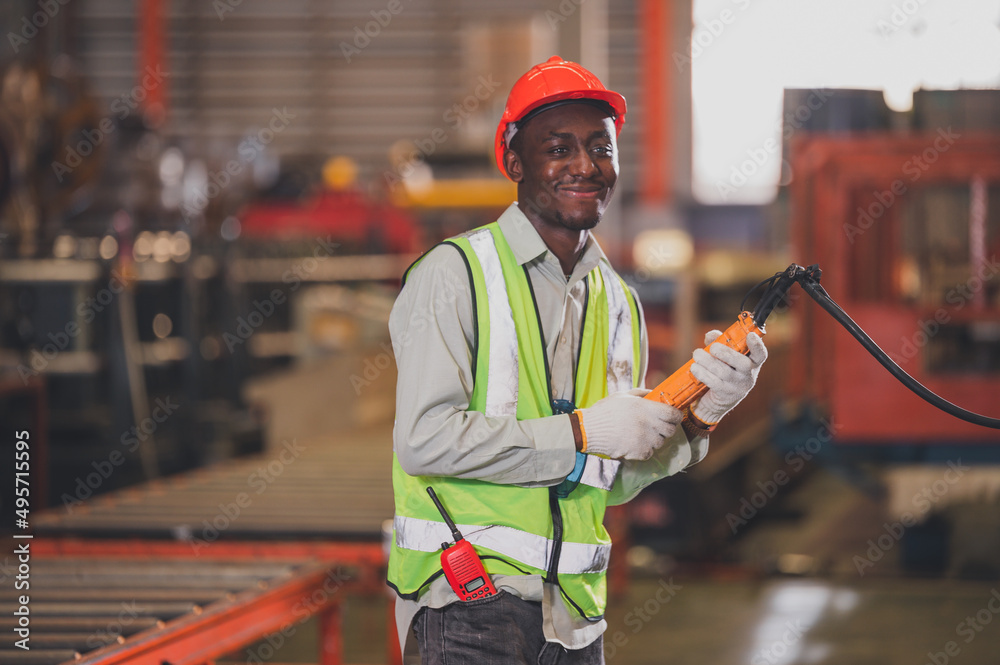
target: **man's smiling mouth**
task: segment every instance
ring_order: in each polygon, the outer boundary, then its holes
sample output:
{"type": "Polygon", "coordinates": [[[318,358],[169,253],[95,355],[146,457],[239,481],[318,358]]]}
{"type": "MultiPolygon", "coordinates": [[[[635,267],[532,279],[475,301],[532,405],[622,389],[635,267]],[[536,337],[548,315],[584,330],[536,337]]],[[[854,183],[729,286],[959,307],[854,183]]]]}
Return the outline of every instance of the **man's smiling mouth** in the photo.
{"type": "Polygon", "coordinates": [[[557,187],[557,191],[564,195],[573,198],[589,199],[598,198],[606,191],[604,187],[593,185],[565,185],[557,187]]]}

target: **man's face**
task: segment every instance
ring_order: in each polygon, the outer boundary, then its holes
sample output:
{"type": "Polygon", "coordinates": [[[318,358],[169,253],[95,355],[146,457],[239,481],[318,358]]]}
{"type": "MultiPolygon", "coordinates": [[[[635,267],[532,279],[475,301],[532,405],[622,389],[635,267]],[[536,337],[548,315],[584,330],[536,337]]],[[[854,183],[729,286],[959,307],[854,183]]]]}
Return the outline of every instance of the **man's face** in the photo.
{"type": "Polygon", "coordinates": [[[574,230],[591,229],[598,224],[612,196],[617,180],[619,169],[615,127],[612,119],[598,108],[585,104],[568,104],[545,111],[528,121],[512,142],[517,146],[517,152],[507,149],[505,163],[512,180],[518,184],[519,207],[533,221],[574,230]]]}

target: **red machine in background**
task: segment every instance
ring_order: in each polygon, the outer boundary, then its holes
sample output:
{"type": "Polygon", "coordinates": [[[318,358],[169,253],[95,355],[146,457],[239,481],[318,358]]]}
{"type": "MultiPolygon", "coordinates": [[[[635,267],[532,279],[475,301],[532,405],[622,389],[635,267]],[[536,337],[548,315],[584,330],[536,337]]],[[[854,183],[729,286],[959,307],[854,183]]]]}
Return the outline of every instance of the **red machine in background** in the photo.
{"type": "MultiPolygon", "coordinates": [[[[959,135],[943,129],[926,135],[835,138],[813,135],[798,140],[792,147],[791,226],[796,262],[822,266],[825,287],[859,325],[908,373],[943,397],[970,410],[994,416],[1000,415],[1000,217],[1000,137],[993,135],[959,135]]],[[[844,443],[918,444],[1000,443],[997,431],[963,422],[927,405],[901,385],[822,310],[799,294],[792,310],[799,325],[798,343],[793,344],[789,396],[817,406],[835,423],[837,440],[844,443]]]]}
{"type": "Polygon", "coordinates": [[[264,240],[287,239],[291,237],[332,236],[333,240],[366,253],[419,253],[421,246],[417,224],[410,215],[394,206],[374,201],[358,191],[320,191],[300,201],[263,201],[249,204],[239,216],[243,233],[249,237],[264,240]]]}
{"type": "Polygon", "coordinates": [[[274,240],[322,236],[343,244],[346,253],[362,253],[373,254],[386,253],[401,254],[420,253],[422,244],[418,222],[412,215],[395,205],[378,201],[367,195],[356,184],[357,167],[351,158],[334,157],[323,168],[323,187],[295,200],[267,200],[255,201],[244,208],[239,215],[242,233],[251,239],[274,240]]]}

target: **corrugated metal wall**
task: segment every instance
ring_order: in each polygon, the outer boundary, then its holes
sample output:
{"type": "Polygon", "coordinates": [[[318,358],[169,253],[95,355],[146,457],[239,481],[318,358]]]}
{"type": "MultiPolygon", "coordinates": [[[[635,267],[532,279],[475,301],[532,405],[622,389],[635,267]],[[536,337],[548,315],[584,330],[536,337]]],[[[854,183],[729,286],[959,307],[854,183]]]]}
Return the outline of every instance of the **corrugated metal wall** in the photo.
{"type": "MultiPolygon", "coordinates": [[[[447,132],[440,151],[479,152],[488,170],[493,130],[514,75],[492,78],[501,85],[483,101],[484,112],[477,123],[455,130],[445,113],[477,90],[480,75],[489,78],[493,71],[477,71],[468,60],[470,35],[475,40],[485,26],[526,23],[534,16],[538,43],[560,47],[560,30],[579,29],[572,14],[578,11],[576,1],[399,0],[402,11],[390,15],[390,0],[174,0],[168,3],[169,58],[167,134],[177,139],[188,154],[220,163],[235,156],[240,139],[268,125],[276,107],[294,116],[269,145],[278,154],[320,157],[344,153],[359,160],[363,178],[374,178],[388,167],[387,152],[396,141],[426,139],[438,127],[447,132]],[[364,28],[375,34],[359,53],[352,49],[365,42],[364,28]],[[374,23],[373,10],[388,23],[383,26],[374,23]]],[[[79,54],[96,93],[110,104],[135,88],[137,64],[137,4],[134,0],[79,0],[75,8],[79,54]]],[[[628,129],[622,136],[622,190],[634,191],[642,104],[638,93],[636,0],[609,0],[609,86],[625,94],[630,106],[628,129]]],[[[530,61],[522,43],[512,42],[510,55],[530,61]]]]}
{"type": "Polygon", "coordinates": [[[639,49],[640,40],[636,0],[621,1],[609,0],[608,44],[609,74],[606,86],[624,95],[627,103],[627,129],[619,136],[619,149],[621,157],[621,173],[619,181],[619,194],[633,195],[639,188],[638,167],[640,160],[640,129],[643,121],[643,106],[640,91],[639,49]]]}

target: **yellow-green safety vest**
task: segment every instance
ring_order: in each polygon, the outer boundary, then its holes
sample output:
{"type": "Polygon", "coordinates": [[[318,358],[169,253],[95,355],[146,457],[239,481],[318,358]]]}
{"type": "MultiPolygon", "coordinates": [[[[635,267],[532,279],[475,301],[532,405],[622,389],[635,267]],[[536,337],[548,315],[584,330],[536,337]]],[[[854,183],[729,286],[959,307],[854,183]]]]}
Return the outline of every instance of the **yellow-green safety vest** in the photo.
{"type": "MultiPolygon", "coordinates": [[[[431,485],[464,536],[475,547],[490,575],[539,575],[560,586],[566,603],[587,619],[597,621],[603,616],[606,604],[606,574],[612,542],[603,524],[608,495],[618,474],[619,462],[589,454],[579,486],[566,498],[558,499],[553,488],[528,488],[463,478],[410,476],[393,456],[395,515],[387,582],[403,598],[416,599],[429,583],[441,575],[440,554],[442,544],[454,538],[425,490],[431,485]]],[[[520,420],[553,416],[549,370],[537,307],[525,266],[520,266],[496,222],[445,241],[460,250],[469,272],[476,325],[476,340],[473,358],[474,386],[468,409],[492,417],[515,416],[520,420]]],[[[584,408],[610,394],[638,386],[641,325],[637,305],[629,289],[604,258],[586,277],[587,292],[574,386],[576,407],[584,408]]]]}

